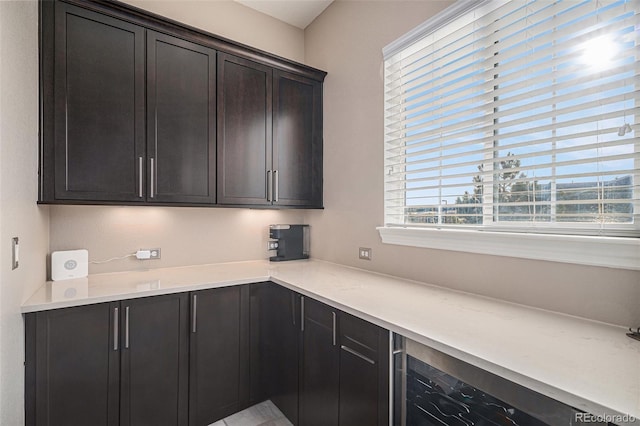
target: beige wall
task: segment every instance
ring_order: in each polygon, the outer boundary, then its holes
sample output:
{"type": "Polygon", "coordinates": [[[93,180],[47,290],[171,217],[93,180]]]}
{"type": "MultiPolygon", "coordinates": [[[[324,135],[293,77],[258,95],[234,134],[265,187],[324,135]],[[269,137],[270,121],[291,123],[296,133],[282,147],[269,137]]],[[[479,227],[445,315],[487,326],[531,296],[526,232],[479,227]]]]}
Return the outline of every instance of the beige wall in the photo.
{"type": "Polygon", "coordinates": [[[265,259],[274,253],[267,252],[268,225],[275,223],[303,223],[303,212],[299,210],[276,211],[268,210],[209,208],[61,206],[51,206],[51,251],[88,248],[90,260],[104,260],[133,253],[140,248],[162,248],[162,259],[141,261],[132,257],[103,264],[90,264],[90,273],[94,273],[246,260],[265,259]]]}
{"type": "Polygon", "coordinates": [[[299,62],[304,62],[304,35],[303,30],[256,11],[241,4],[230,0],[207,1],[191,0],[124,0],[124,2],[146,10],[238,42],[299,62]]]}
{"type": "Polygon", "coordinates": [[[375,228],[383,223],[383,123],[382,48],[449,4],[445,1],[345,1],[337,0],[305,30],[306,63],[329,72],[324,87],[324,153],[325,211],[308,212],[307,219],[318,238],[312,239],[312,255],[318,258],[525,304],[627,326],[640,325],[640,272],[445,251],[422,249],[382,244],[375,228]],[[358,246],[373,247],[373,261],[357,260],[358,246]]]}
{"type": "Polygon", "coordinates": [[[38,116],[37,2],[9,1],[0,1],[0,337],[0,425],[18,426],[23,424],[23,369],[24,351],[23,324],[20,312],[21,303],[40,286],[45,278],[45,260],[48,249],[48,207],[37,207],[38,116]],[[20,265],[18,269],[11,271],[11,238],[17,236],[20,240],[20,265]]]}

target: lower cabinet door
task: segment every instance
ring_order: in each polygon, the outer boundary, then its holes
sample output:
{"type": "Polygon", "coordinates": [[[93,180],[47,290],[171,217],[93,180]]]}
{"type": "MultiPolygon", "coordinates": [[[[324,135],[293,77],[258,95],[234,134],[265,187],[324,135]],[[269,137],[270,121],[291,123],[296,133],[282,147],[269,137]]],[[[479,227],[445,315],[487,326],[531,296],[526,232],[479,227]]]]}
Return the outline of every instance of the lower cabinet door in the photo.
{"type": "Polygon", "coordinates": [[[375,325],[346,313],[340,313],[340,361],[339,426],[380,426],[389,425],[389,332],[375,325]]]}
{"type": "Polygon", "coordinates": [[[188,348],[189,316],[188,293],[167,295],[121,301],[122,314],[121,319],[121,346],[121,426],[183,426],[188,424],[188,348]]]}
{"type": "Polygon", "coordinates": [[[249,368],[250,374],[250,387],[249,404],[254,405],[270,398],[269,389],[269,376],[268,343],[269,339],[268,330],[266,319],[266,314],[269,310],[267,297],[271,286],[268,282],[250,284],[250,303],[249,301],[250,313],[249,333],[250,339],[250,364],[249,368]]]}
{"type": "Polygon", "coordinates": [[[118,426],[119,366],[120,356],[117,338],[117,319],[119,302],[114,302],[40,312],[25,315],[26,339],[26,401],[26,426],[118,426]]]}
{"type": "Polygon", "coordinates": [[[340,350],[338,345],[337,326],[337,310],[307,297],[303,298],[304,314],[303,339],[301,361],[299,420],[300,426],[337,426],[339,410],[339,364],[340,350]]]}
{"type": "Polygon", "coordinates": [[[269,303],[271,307],[270,318],[270,333],[271,338],[270,345],[272,374],[271,379],[271,400],[291,422],[294,426],[298,426],[299,380],[299,352],[301,324],[300,311],[300,296],[294,292],[278,285],[274,285],[274,290],[270,294],[271,298],[269,303]]]}
{"type": "Polygon", "coordinates": [[[248,311],[249,285],[199,291],[191,293],[189,412],[189,425],[194,426],[206,426],[247,407],[249,398],[249,384],[248,311]]]}
{"type": "Polygon", "coordinates": [[[300,296],[294,292],[271,282],[251,285],[250,343],[251,347],[251,391],[250,402],[254,404],[269,398],[276,405],[294,426],[298,426],[299,372],[299,349],[301,333],[300,296]]]}

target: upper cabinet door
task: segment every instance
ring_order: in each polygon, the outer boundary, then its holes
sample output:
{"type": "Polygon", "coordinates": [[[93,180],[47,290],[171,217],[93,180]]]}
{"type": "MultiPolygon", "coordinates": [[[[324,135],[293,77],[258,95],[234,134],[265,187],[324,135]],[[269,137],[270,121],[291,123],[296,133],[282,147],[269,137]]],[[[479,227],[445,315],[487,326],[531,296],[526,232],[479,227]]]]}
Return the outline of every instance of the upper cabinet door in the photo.
{"type": "Polygon", "coordinates": [[[147,37],[147,119],[148,131],[147,188],[148,192],[147,201],[214,204],[216,191],[215,114],[215,51],[205,47],[166,35],[149,31],[147,37]]]}
{"type": "Polygon", "coordinates": [[[272,128],[272,68],[226,54],[218,53],[218,94],[217,98],[218,130],[217,146],[218,158],[218,204],[237,205],[270,205],[269,197],[271,186],[272,128]]]}
{"type": "Polygon", "coordinates": [[[55,172],[55,199],[132,202],[144,200],[141,161],[145,157],[144,146],[144,29],[125,22],[62,3],[55,3],[55,140],[54,144],[55,172]]]}
{"type": "Polygon", "coordinates": [[[322,83],[307,78],[276,70],[274,74],[273,147],[274,195],[273,200],[275,205],[288,206],[322,207],[322,176],[323,170],[322,153],[322,83]]]}

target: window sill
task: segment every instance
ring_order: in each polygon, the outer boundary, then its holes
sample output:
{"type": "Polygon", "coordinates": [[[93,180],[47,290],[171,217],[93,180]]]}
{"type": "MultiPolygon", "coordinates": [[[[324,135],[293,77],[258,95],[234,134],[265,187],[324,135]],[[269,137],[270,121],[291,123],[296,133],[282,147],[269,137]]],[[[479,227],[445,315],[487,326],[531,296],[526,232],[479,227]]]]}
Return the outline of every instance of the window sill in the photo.
{"type": "Polygon", "coordinates": [[[383,243],[455,251],[513,257],[623,269],[640,270],[640,238],[582,236],[576,235],[538,234],[468,230],[390,227],[377,227],[383,243]]]}

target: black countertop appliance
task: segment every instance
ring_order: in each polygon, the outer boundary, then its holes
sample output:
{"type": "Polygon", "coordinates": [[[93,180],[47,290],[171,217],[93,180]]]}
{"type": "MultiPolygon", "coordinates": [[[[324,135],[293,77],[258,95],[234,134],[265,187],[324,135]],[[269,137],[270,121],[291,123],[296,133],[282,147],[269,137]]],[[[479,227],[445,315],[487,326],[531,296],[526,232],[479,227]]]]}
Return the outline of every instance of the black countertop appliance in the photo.
{"type": "Polygon", "coordinates": [[[271,256],[269,261],[283,261],[309,258],[309,225],[304,225],[299,224],[295,225],[270,225],[269,232],[270,241],[269,242],[269,250],[277,250],[276,256],[271,256]]]}

